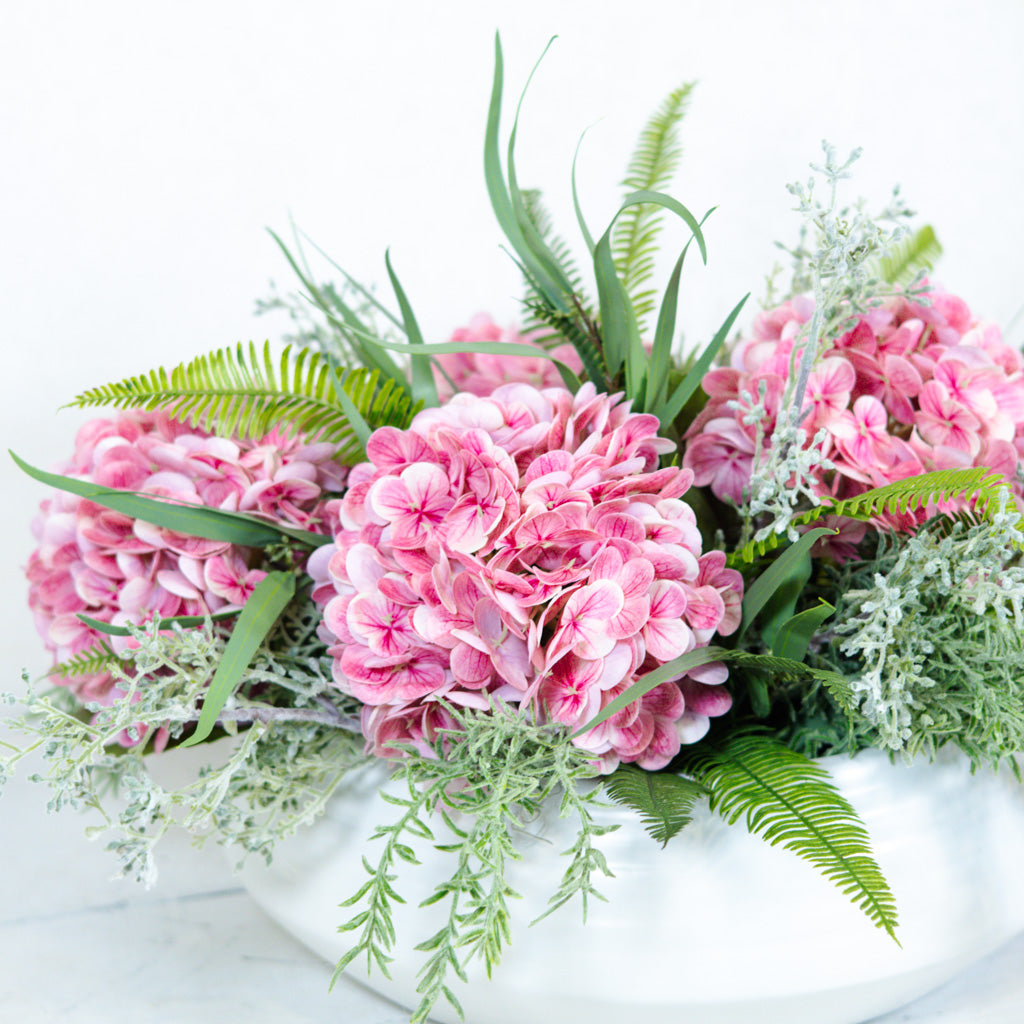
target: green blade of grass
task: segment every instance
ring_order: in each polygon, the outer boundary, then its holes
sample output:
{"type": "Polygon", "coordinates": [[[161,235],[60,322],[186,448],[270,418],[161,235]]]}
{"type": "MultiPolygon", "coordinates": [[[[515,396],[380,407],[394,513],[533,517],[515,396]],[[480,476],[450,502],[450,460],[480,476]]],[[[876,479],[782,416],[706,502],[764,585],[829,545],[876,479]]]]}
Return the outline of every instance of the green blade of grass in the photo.
{"type": "Polygon", "coordinates": [[[244,606],[233,629],[206,695],[195,733],[180,746],[190,746],[200,743],[209,736],[225,703],[238,687],[256,652],[295,593],[296,586],[295,575],[290,572],[275,571],[268,574],[256,587],[244,606]]]}

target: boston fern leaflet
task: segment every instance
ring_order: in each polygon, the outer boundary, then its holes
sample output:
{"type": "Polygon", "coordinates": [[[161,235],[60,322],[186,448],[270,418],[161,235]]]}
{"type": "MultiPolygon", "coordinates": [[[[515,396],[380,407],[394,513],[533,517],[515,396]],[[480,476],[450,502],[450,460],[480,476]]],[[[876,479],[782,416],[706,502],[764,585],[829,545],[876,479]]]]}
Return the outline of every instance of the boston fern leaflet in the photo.
{"type": "Polygon", "coordinates": [[[160,409],[175,417],[223,434],[257,438],[275,427],[304,434],[307,439],[339,443],[339,461],[354,462],[363,456],[363,445],[334,388],[337,380],[363,420],[372,429],[383,426],[406,427],[419,406],[390,379],[381,380],[378,371],[363,369],[340,372],[323,356],[307,348],[297,352],[288,346],[276,360],[267,342],[260,353],[254,343],[222,349],[181,364],[169,372],[162,368],[79,394],[71,404],[80,407],[111,405],[121,408],[160,409]]]}
{"type": "MultiPolygon", "coordinates": [[[[1000,490],[1006,487],[1006,480],[1002,475],[984,466],[967,469],[935,471],[896,481],[844,500],[824,498],[823,504],[793,517],[792,526],[807,526],[830,514],[860,520],[868,520],[885,513],[915,511],[927,505],[959,499],[972,502],[974,514],[986,517],[998,503],[1000,490]]],[[[751,562],[757,553],[763,555],[783,542],[784,535],[773,533],[763,539],[749,542],[731,561],[751,562]]]]}
{"type": "Polygon", "coordinates": [[[781,845],[812,863],[860,907],[871,920],[895,939],[897,915],[893,896],[870,850],[868,834],[852,806],[836,789],[826,770],[768,735],[735,733],[717,745],[706,743],[687,751],[685,770],[710,790],[710,807],[731,824],[743,817],[750,832],[760,835],[772,845],[781,845]]]}

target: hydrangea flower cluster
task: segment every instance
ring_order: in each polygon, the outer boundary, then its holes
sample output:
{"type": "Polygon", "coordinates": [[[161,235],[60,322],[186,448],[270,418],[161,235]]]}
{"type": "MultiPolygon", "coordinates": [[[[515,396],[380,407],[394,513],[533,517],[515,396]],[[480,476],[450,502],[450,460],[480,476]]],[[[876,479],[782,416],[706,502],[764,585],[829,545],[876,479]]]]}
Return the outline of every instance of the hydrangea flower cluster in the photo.
{"type": "MultiPolygon", "coordinates": [[[[60,490],[44,501],[32,527],[40,546],[29,557],[30,606],[45,644],[61,662],[106,641],[116,645],[132,641],[102,635],[78,619],[78,612],[111,624],[139,623],[152,616],[200,615],[241,606],[265,574],[253,564],[251,549],[183,535],[132,518],[60,490]]],[[[331,460],[336,446],[328,443],[307,444],[275,432],[253,442],[214,436],[157,412],[127,411],[112,419],[94,419],[77,433],[74,456],[61,473],[107,487],[141,492],[216,508],[257,513],[304,529],[319,529],[323,491],[341,491],[345,469],[331,460]]],[[[66,682],[81,700],[106,703],[118,694],[109,672],[70,676],[66,682]]]]}
{"type": "MultiPolygon", "coordinates": [[[[539,388],[562,386],[562,380],[553,362],[543,357],[530,358],[467,352],[436,356],[443,373],[434,370],[441,401],[446,401],[454,394],[452,383],[457,391],[487,397],[497,386],[507,383],[527,383],[539,388]]],[[[478,314],[465,326],[454,331],[449,341],[469,345],[482,342],[499,342],[534,345],[550,332],[540,329],[521,334],[514,328],[501,328],[487,314],[478,314]]],[[[553,356],[577,373],[583,372],[580,358],[572,344],[565,343],[550,350],[553,356]]]]}
{"type": "MultiPolygon", "coordinates": [[[[976,320],[962,299],[938,289],[930,291],[928,306],[899,296],[857,318],[850,331],[826,343],[805,391],[803,427],[809,447],[820,430],[825,435],[822,452],[832,467],[815,469],[814,493],[844,498],[927,471],[986,466],[1004,474],[1020,498],[1023,494],[1017,468],[1024,450],[1024,359],[1003,341],[997,325],[976,320]]],[[[730,366],[711,370],[702,381],[709,402],[691,426],[683,464],[694,472],[696,485],[709,487],[718,498],[740,504],[758,454],[770,444],[796,347],[797,364],[814,301],[799,297],[758,315],[751,339],[734,346],[730,366]]],[[[863,537],[863,526],[852,526],[834,553],[852,555],[853,545],[863,537]]],[[[922,513],[909,513],[900,527],[912,527],[922,513]]]]}
{"type": "MultiPolygon", "coordinates": [[[[580,728],[642,675],[738,627],[743,580],[718,551],[703,553],[694,514],[681,497],[692,484],[692,470],[657,467],[674,444],[657,436],[657,418],[630,412],[630,403],[585,385],[575,396],[563,389],[509,384],[484,397],[458,393],[448,404],[420,412],[406,431],[383,427],[370,437],[366,462],[354,468],[339,509],[341,526],[333,547],[320,548],[309,560],[338,686],[364,703],[363,730],[376,754],[393,755],[400,741],[426,751],[439,730],[453,725],[442,703],[485,710],[493,698],[532,708],[541,719],[580,728]]],[[[608,772],[621,761],[659,769],[731,706],[725,665],[714,662],[661,685],[576,740],[608,772]]]]}

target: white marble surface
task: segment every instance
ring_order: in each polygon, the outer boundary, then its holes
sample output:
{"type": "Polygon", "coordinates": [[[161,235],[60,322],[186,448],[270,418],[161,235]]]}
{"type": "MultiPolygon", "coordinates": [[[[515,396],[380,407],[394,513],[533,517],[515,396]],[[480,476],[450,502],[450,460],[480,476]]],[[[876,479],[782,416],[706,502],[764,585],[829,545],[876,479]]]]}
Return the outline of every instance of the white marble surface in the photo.
{"type": "MultiPolygon", "coordinates": [[[[186,837],[177,834],[164,842],[159,883],[149,892],[131,882],[109,880],[114,862],[101,845],[82,838],[83,818],[71,812],[45,814],[46,791],[20,773],[9,781],[0,803],[0,1019],[25,1024],[105,1024],[128,1012],[149,1024],[226,1024],[237,1020],[297,1024],[336,1020],[352,1024],[403,1024],[408,1014],[345,978],[329,993],[330,969],[264,916],[239,886],[218,846],[192,850],[186,837]]],[[[1024,1017],[1024,939],[1023,935],[930,996],[871,1024],[1020,1024],[1024,1017]]]]}

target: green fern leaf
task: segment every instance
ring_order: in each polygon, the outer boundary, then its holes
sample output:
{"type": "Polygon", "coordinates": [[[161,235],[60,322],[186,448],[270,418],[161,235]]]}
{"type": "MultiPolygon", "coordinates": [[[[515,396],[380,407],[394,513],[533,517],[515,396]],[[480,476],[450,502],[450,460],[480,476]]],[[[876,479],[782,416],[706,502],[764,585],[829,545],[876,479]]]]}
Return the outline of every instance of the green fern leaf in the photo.
{"type": "Polygon", "coordinates": [[[897,915],[894,897],[870,849],[868,833],[852,805],[840,794],[824,768],[769,736],[758,733],[735,734],[716,747],[705,743],[693,748],[685,769],[710,790],[710,806],[731,824],[743,817],[749,831],[806,859],[850,898],[874,923],[895,939],[897,915]]]}
{"type": "Polygon", "coordinates": [[[664,845],[692,820],[693,807],[697,800],[706,794],[706,790],[694,781],[669,772],[662,773],[646,771],[625,763],[605,779],[605,789],[612,800],[619,804],[633,808],[638,812],[646,829],[654,839],[664,845]]]}
{"type": "Polygon", "coordinates": [[[775,683],[815,681],[823,686],[844,709],[853,709],[857,704],[849,679],[841,673],[815,667],[794,659],[773,654],[757,653],[738,650],[723,650],[718,657],[741,671],[748,670],[768,677],[775,683]]]}
{"type": "MultiPolygon", "coordinates": [[[[522,189],[526,217],[533,224],[541,239],[547,244],[555,258],[564,271],[575,295],[585,310],[591,310],[591,305],[584,293],[582,275],[569,245],[563,238],[554,232],[550,215],[543,202],[539,189],[522,189]]],[[[525,303],[529,308],[544,302],[543,298],[533,286],[527,276],[525,303]]],[[[559,337],[551,338],[553,344],[561,344],[565,339],[559,337]]],[[[540,322],[536,324],[526,326],[541,326],[540,322]]]]}
{"type": "Polygon", "coordinates": [[[882,258],[878,261],[877,273],[882,280],[891,284],[908,285],[920,271],[933,269],[943,250],[931,226],[926,225],[896,245],[882,258]]]}
{"type": "Polygon", "coordinates": [[[266,342],[261,353],[252,342],[202,355],[167,372],[164,368],[80,393],[70,405],[81,407],[112,405],[118,408],[160,409],[171,416],[220,434],[244,438],[261,437],[273,429],[301,433],[307,439],[338,443],[338,461],[357,462],[365,451],[359,423],[354,425],[338,398],[336,387],[341,386],[366,425],[373,429],[383,426],[406,427],[418,409],[405,390],[375,370],[361,369],[346,372],[333,367],[327,358],[311,350],[286,348],[276,360],[266,342]]]}
{"type": "MultiPolygon", "coordinates": [[[[972,512],[975,517],[987,518],[992,509],[998,506],[999,491],[1008,485],[1003,475],[986,467],[975,467],[967,469],[934,471],[894,482],[847,499],[823,498],[823,504],[793,518],[792,525],[797,527],[810,525],[826,516],[831,515],[866,521],[885,513],[902,513],[917,510],[924,506],[956,499],[972,502],[972,512]]],[[[760,541],[752,541],[730,558],[730,563],[751,562],[757,554],[764,555],[785,540],[785,536],[774,533],[760,541]]]]}
{"type": "MultiPolygon", "coordinates": [[[[671,92],[643,129],[622,182],[628,193],[639,191],[662,191],[671,179],[678,166],[682,152],[678,136],[678,127],[686,112],[694,83],[686,83],[671,92]]],[[[643,319],[655,309],[655,291],[643,287],[653,274],[663,212],[656,207],[645,205],[629,208],[619,220],[613,233],[612,246],[616,269],[623,282],[637,317],[643,329],[643,319]]]]}
{"type": "Polygon", "coordinates": [[[65,678],[83,675],[90,675],[108,671],[113,664],[119,662],[119,658],[108,644],[102,642],[81,652],[73,657],[55,665],[49,670],[49,675],[56,675],[65,678]]]}

